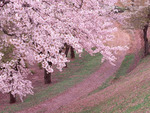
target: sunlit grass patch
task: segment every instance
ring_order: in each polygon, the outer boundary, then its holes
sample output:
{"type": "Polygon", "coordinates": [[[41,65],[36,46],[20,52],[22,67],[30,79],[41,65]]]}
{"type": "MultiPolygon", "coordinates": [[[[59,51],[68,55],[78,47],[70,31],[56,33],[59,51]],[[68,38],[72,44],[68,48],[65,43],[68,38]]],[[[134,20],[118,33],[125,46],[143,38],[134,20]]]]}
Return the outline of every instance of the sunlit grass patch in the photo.
{"type": "Polygon", "coordinates": [[[123,76],[127,74],[130,67],[134,62],[134,56],[135,58],[134,54],[130,54],[130,55],[125,56],[125,58],[121,65],[121,66],[117,72],[115,74],[115,78],[113,79],[117,79],[121,76],[123,76]]]}

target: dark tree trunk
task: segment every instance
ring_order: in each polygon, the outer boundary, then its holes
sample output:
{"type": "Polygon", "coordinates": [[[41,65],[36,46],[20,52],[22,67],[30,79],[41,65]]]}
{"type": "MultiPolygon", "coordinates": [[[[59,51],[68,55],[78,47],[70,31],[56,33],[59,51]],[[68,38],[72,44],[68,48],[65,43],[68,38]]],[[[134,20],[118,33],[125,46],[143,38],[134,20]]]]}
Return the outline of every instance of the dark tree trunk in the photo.
{"type": "Polygon", "coordinates": [[[66,49],[65,50],[65,54],[67,58],[69,50],[69,45],[65,44],[66,49]]]}
{"type": "Polygon", "coordinates": [[[130,0],[132,1],[132,4],[130,5],[134,6],[134,0],[130,0]]]}
{"type": "Polygon", "coordinates": [[[49,73],[45,70],[47,69],[44,69],[44,83],[46,84],[50,84],[52,82],[51,77],[51,73],[49,73]]]}
{"type": "Polygon", "coordinates": [[[16,97],[14,97],[10,92],[10,104],[17,102],[16,101],[16,97]]]}
{"type": "Polygon", "coordinates": [[[75,54],[74,49],[71,45],[71,59],[74,59],[75,58],[75,54]]]}
{"type": "Polygon", "coordinates": [[[147,56],[149,52],[149,47],[147,35],[148,27],[148,25],[145,25],[143,31],[144,45],[144,56],[147,56]]]}
{"type": "MultiPolygon", "coordinates": [[[[67,58],[69,50],[69,45],[65,44],[66,49],[65,50],[65,54],[67,58]]],[[[67,68],[67,63],[64,64],[66,64],[65,68],[67,68]]]]}

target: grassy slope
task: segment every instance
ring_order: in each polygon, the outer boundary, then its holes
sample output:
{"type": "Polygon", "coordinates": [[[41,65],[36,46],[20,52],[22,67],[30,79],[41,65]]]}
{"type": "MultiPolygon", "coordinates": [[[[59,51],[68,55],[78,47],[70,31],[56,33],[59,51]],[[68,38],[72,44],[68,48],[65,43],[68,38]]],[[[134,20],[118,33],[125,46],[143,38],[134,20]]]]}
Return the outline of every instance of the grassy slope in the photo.
{"type": "Polygon", "coordinates": [[[57,95],[58,95],[63,92],[69,88],[82,81],[99,68],[101,64],[100,62],[102,57],[100,54],[97,54],[94,56],[93,57],[88,54],[85,52],[84,51],[82,58],[76,57],[76,59],[68,64],[68,68],[66,70],[65,68],[63,72],[58,72],[54,75],[52,76],[56,77],[54,78],[59,80],[60,81],[52,85],[48,85],[43,87],[36,88],[35,93],[33,96],[28,96],[25,98],[23,103],[15,104],[6,106],[6,108],[0,111],[0,113],[8,112],[11,113],[30,107],[53,97],[57,95]]]}
{"type": "Polygon", "coordinates": [[[130,55],[126,55],[125,58],[122,63],[120,67],[114,75],[114,76],[109,77],[102,85],[93,91],[88,94],[91,95],[100,91],[111,85],[111,81],[114,80],[118,80],[121,76],[125,76],[127,74],[130,67],[130,65],[131,67],[134,62],[134,54],[128,54],[130,55]]]}
{"type": "MultiPolygon", "coordinates": [[[[95,102],[94,106],[89,107],[83,107],[81,113],[132,113],[149,113],[150,111],[150,56],[147,56],[146,58],[142,60],[138,66],[131,72],[125,76],[120,78],[120,79],[110,86],[103,90],[98,92],[99,97],[96,98],[96,99],[100,98],[98,102],[95,102]]],[[[92,95],[88,97],[86,98],[91,98],[92,96],[92,95]]]]}

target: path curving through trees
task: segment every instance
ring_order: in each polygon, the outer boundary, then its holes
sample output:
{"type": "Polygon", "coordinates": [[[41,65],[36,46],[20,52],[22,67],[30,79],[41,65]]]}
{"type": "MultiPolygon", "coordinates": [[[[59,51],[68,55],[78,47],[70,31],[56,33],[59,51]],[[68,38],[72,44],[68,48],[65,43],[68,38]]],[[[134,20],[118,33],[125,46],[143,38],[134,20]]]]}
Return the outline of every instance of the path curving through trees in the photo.
{"type": "Polygon", "coordinates": [[[44,113],[56,113],[56,109],[57,110],[61,107],[65,105],[68,105],[75,101],[76,101],[81,98],[87,95],[92,91],[102,85],[102,83],[103,83],[118,70],[124,58],[125,54],[121,54],[123,55],[119,56],[117,61],[116,62],[116,66],[111,65],[108,61],[104,62],[101,66],[99,70],[90,75],[90,77],[86,79],[82,82],[74,86],[68,90],[55,97],[40,104],[32,107],[23,111],[17,112],[20,113],[36,113],[42,111],[44,111],[44,113]]]}

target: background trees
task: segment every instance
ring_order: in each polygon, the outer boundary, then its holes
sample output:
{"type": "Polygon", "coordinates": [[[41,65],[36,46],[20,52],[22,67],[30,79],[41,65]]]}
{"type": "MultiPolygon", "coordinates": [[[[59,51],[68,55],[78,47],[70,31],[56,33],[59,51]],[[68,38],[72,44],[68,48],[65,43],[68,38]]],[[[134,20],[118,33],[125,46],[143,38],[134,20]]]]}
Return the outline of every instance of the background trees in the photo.
{"type": "Polygon", "coordinates": [[[122,5],[123,3],[124,7],[128,7],[129,10],[127,10],[123,13],[122,14],[118,14],[117,17],[120,22],[124,27],[125,25],[125,28],[130,29],[141,29],[143,33],[144,47],[144,56],[148,55],[149,51],[148,37],[147,34],[149,26],[150,20],[150,5],[149,0],[142,0],[144,1],[136,0],[132,0],[128,2],[124,0],[122,0],[122,5]]]}

